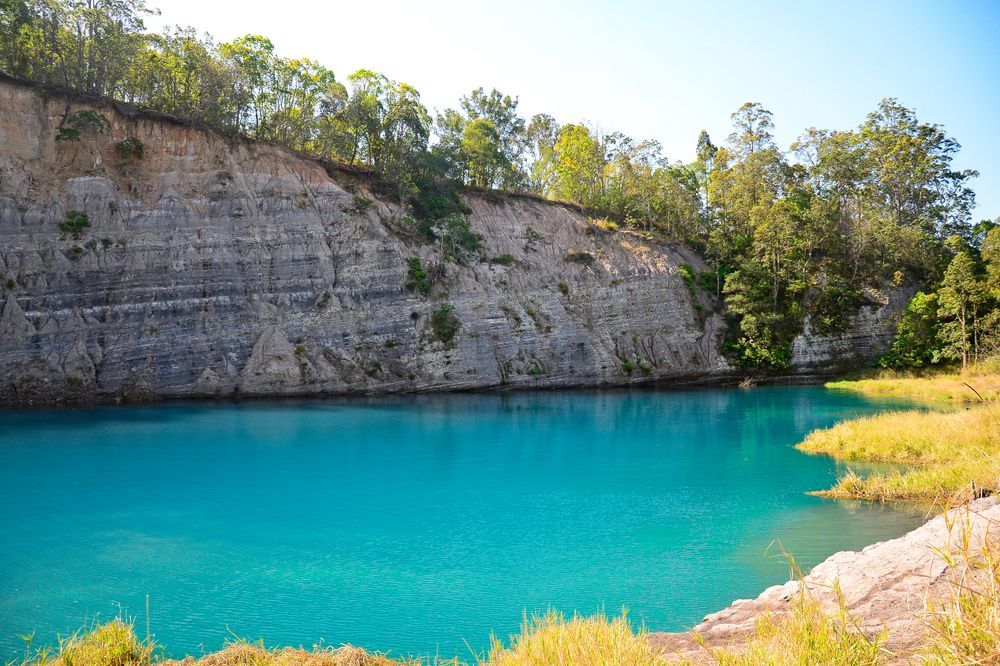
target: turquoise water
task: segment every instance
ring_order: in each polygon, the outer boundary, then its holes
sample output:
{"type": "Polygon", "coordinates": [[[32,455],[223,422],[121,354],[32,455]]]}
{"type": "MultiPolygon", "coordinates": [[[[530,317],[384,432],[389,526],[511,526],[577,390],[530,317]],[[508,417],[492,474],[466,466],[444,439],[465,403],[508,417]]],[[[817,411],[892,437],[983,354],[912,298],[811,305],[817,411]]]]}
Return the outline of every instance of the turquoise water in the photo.
{"type": "Polygon", "coordinates": [[[813,386],[675,391],[470,394],[313,402],[190,405],[0,412],[0,658],[17,656],[23,645],[16,634],[36,630],[35,644],[47,643],[97,617],[107,619],[124,610],[145,633],[145,596],[150,596],[152,631],[174,657],[217,648],[233,634],[279,644],[348,643],[406,654],[468,655],[487,645],[491,629],[503,637],[516,629],[524,611],[628,609],[633,620],[655,630],[682,630],[738,598],[750,597],[787,578],[787,567],[770,544],[777,539],[807,567],[835,552],[900,535],[920,522],[920,514],[881,507],[823,501],[802,493],[830,485],[838,469],[827,459],[799,454],[791,448],[810,429],[893,405],[813,386]]]}

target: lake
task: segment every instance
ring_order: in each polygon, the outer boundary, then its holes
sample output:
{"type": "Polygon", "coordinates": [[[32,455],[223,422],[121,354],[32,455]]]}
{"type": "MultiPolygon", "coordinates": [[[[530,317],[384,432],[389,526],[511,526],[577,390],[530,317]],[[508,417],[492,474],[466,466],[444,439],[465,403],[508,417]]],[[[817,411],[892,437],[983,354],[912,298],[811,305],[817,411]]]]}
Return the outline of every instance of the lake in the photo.
{"type": "Polygon", "coordinates": [[[491,630],[503,638],[517,630],[523,614],[547,610],[616,613],[626,605],[633,622],[653,630],[682,630],[738,598],[748,598],[789,577],[782,546],[808,568],[833,553],[901,535],[921,522],[921,512],[817,499],[804,492],[828,487],[842,469],[830,459],[803,455],[791,448],[811,429],[906,403],[808,387],[766,387],[749,390],[725,389],[459,394],[363,399],[0,411],[0,661],[24,652],[18,633],[36,631],[35,645],[49,643],[91,621],[128,613],[144,636],[148,594],[152,632],[172,657],[215,649],[236,634],[275,645],[352,644],[399,654],[454,656],[487,647],[491,630]]]}

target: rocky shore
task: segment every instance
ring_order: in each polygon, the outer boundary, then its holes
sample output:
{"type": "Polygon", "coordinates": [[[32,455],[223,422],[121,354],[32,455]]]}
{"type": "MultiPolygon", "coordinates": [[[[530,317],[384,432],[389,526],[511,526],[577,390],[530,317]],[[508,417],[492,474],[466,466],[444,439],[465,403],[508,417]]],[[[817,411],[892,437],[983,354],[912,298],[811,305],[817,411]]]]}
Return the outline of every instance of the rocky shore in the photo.
{"type": "Polygon", "coordinates": [[[1000,539],[1000,498],[987,497],[933,518],[920,527],[899,538],[871,545],[858,552],[838,552],[811,570],[801,581],[795,580],[766,589],[755,599],[734,601],[728,608],[709,615],[688,633],[653,633],[648,637],[663,653],[703,663],[713,663],[706,649],[694,638],[697,633],[709,648],[732,647],[738,651],[740,643],[752,632],[758,619],[767,614],[778,616],[790,613],[805,584],[808,593],[830,614],[844,610],[856,621],[858,629],[873,638],[885,631],[884,648],[892,654],[892,663],[909,663],[922,645],[928,632],[928,607],[948,599],[954,589],[953,583],[965,575],[966,558],[959,556],[966,539],[972,552],[981,551],[985,539],[1000,539]],[[956,566],[950,566],[948,559],[956,560],[956,566]]]}

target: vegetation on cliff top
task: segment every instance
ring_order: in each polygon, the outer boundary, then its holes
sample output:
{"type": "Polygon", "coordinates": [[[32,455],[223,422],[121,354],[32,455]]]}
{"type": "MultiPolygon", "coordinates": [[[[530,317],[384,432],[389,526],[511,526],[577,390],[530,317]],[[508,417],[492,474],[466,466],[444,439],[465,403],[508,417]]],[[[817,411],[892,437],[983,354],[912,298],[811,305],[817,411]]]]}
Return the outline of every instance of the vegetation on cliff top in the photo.
{"type": "MultiPolygon", "coordinates": [[[[0,67],[10,74],[146,107],[377,172],[386,191],[420,218],[434,223],[466,214],[457,186],[528,192],[601,210],[624,225],[655,237],[691,243],[705,252],[713,268],[706,282],[725,303],[732,324],[727,349],[739,364],[764,368],[787,367],[792,337],[803,330],[807,314],[814,334],[842,331],[852,313],[890,283],[936,286],[945,278],[932,315],[949,342],[930,357],[966,358],[974,341],[994,335],[1000,318],[982,316],[996,306],[964,288],[992,222],[970,226],[974,195],[968,185],[975,172],[956,170],[951,163],[960,146],[937,125],[919,121],[914,112],[893,99],[885,99],[855,130],[807,130],[787,151],[775,145],[772,113],[759,103],[747,102],[733,114],[733,132],[720,147],[703,131],[696,141],[697,159],[687,164],[669,160],[655,140],[639,140],[577,122],[563,123],[546,114],[519,116],[517,98],[496,90],[474,89],[453,107],[432,115],[413,86],[364,68],[343,79],[313,59],[280,57],[268,38],[252,34],[221,44],[189,27],[147,34],[142,18],[150,12],[143,0],[85,3],[68,0],[6,0],[0,3],[0,67]]],[[[927,355],[906,343],[892,356],[894,365],[912,364],[927,355]]],[[[925,325],[916,312],[913,326],[925,325]]]]}

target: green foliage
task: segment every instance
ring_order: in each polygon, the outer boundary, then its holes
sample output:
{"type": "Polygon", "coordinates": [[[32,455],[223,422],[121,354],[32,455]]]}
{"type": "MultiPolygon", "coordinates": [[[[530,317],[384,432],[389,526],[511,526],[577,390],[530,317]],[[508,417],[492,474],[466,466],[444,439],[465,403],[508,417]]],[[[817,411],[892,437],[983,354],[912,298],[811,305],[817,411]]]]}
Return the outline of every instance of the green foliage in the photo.
{"type": "Polygon", "coordinates": [[[451,344],[461,327],[461,322],[454,313],[454,305],[446,303],[442,305],[431,314],[431,326],[435,337],[440,341],[446,345],[451,344]]]}
{"type": "Polygon", "coordinates": [[[67,212],[63,220],[58,224],[59,231],[70,236],[75,239],[79,239],[84,231],[89,225],[89,219],[86,213],[72,210],[67,212]]]}
{"type": "Polygon", "coordinates": [[[461,197],[458,189],[454,183],[442,177],[439,172],[444,169],[441,165],[431,164],[427,170],[416,173],[413,177],[413,190],[409,203],[415,217],[429,223],[456,215],[465,215],[471,211],[461,197]]]}
{"type": "Polygon", "coordinates": [[[352,198],[352,211],[358,214],[364,214],[371,206],[374,202],[369,198],[359,194],[354,194],[352,198]]]}
{"type": "Polygon", "coordinates": [[[695,275],[693,267],[687,263],[683,263],[678,266],[678,271],[689,290],[692,299],[696,298],[695,275]]]}
{"type": "Polygon", "coordinates": [[[81,110],[69,116],[66,121],[66,125],[77,130],[82,133],[87,132],[102,134],[109,131],[111,127],[110,122],[107,117],[100,113],[92,110],[81,110]]]}
{"type": "Polygon", "coordinates": [[[15,280],[11,279],[7,279],[6,284],[5,282],[7,290],[14,290],[16,286],[15,280]]]}
{"type": "Polygon", "coordinates": [[[758,337],[743,336],[734,342],[727,343],[726,347],[733,355],[738,364],[742,367],[769,370],[779,370],[788,368],[791,360],[791,348],[789,342],[775,342],[775,336],[765,335],[758,337]]]}
{"type": "Polygon", "coordinates": [[[626,374],[631,374],[635,369],[634,365],[630,360],[626,360],[622,362],[621,367],[622,371],[626,374]]]}
{"type": "Polygon", "coordinates": [[[961,361],[964,370],[968,365],[974,342],[972,335],[977,324],[977,311],[989,298],[984,284],[979,280],[977,263],[964,246],[955,255],[945,271],[938,294],[938,315],[942,322],[938,331],[938,338],[943,344],[941,351],[943,357],[961,361]]]}
{"type": "Polygon", "coordinates": [[[419,257],[413,257],[408,260],[408,279],[406,285],[409,289],[414,289],[423,295],[427,295],[431,292],[432,285],[419,257]]]}
{"type": "Polygon", "coordinates": [[[127,159],[133,157],[140,159],[144,156],[144,145],[137,137],[130,136],[117,143],[115,147],[118,156],[123,159],[127,159]]]}
{"type": "Polygon", "coordinates": [[[564,296],[568,296],[570,292],[569,286],[565,282],[561,281],[557,285],[557,287],[564,296]]]}
{"type": "Polygon", "coordinates": [[[917,292],[909,301],[902,315],[893,344],[889,352],[879,359],[879,365],[885,368],[900,369],[912,367],[917,368],[924,367],[936,362],[940,357],[941,344],[938,339],[937,302],[937,294],[931,293],[917,292]]]}
{"type": "Polygon", "coordinates": [[[104,133],[110,130],[110,121],[103,114],[90,110],[82,110],[68,116],[62,126],[57,130],[56,141],[79,141],[83,133],[104,133]]]}
{"type": "Polygon", "coordinates": [[[78,129],[70,127],[61,127],[57,129],[56,140],[58,142],[72,142],[79,141],[81,135],[78,129]]]}
{"type": "Polygon", "coordinates": [[[482,249],[482,237],[472,230],[467,219],[461,215],[453,214],[442,220],[436,232],[444,248],[445,257],[463,264],[482,249]]]}
{"type": "Polygon", "coordinates": [[[507,266],[513,265],[517,260],[511,254],[504,254],[492,257],[488,263],[507,266]]]}

